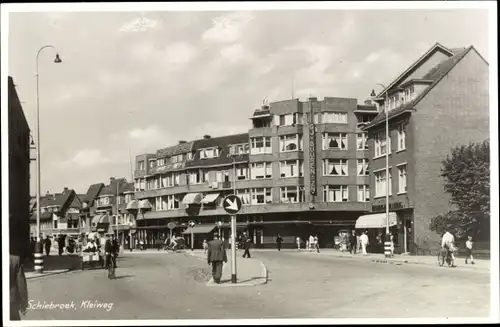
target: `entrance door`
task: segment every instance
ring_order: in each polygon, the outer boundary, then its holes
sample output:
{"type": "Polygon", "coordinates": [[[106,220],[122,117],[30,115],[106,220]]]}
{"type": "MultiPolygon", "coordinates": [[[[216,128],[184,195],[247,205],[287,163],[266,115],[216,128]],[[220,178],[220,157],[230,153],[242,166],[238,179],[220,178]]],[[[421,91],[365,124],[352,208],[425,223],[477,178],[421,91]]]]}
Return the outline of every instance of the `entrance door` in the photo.
{"type": "Polygon", "coordinates": [[[254,243],[255,241],[255,247],[258,248],[262,247],[262,232],[263,232],[261,228],[256,228],[255,231],[255,238],[254,243]]]}

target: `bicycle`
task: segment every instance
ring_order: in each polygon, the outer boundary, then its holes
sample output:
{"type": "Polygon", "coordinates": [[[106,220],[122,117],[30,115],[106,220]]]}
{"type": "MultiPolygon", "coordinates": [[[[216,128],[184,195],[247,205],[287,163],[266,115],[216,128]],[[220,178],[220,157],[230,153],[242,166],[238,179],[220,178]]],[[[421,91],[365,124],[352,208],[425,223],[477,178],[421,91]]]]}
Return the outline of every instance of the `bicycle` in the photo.
{"type": "Polygon", "coordinates": [[[443,266],[445,262],[447,263],[449,267],[454,267],[454,260],[452,256],[453,251],[448,251],[444,248],[439,251],[438,252],[438,264],[439,266],[443,266]]]}

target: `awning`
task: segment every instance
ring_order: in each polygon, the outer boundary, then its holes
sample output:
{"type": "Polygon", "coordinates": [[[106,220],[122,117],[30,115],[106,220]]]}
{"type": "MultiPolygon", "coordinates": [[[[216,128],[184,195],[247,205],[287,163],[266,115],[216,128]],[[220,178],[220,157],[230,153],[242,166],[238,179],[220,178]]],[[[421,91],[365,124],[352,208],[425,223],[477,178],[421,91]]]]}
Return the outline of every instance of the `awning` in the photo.
{"type": "MultiPolygon", "coordinates": [[[[355,227],[356,229],[361,228],[385,228],[387,224],[386,213],[376,213],[378,214],[373,214],[361,216],[357,219],[355,227]]],[[[393,212],[389,212],[389,227],[397,225],[397,215],[393,212]]]]}
{"type": "Polygon", "coordinates": [[[139,200],[138,207],[141,209],[152,209],[152,206],[150,202],[148,201],[150,200],[145,199],[140,201],[139,200]]]}
{"type": "Polygon", "coordinates": [[[139,201],[135,200],[131,200],[131,201],[127,203],[126,210],[137,210],[139,207],[139,201]]]}
{"type": "Polygon", "coordinates": [[[90,225],[95,226],[99,223],[109,223],[109,216],[107,215],[96,215],[92,218],[91,223],[92,224],[90,225]]]}
{"type": "Polygon", "coordinates": [[[210,233],[214,230],[215,226],[213,225],[195,225],[194,227],[190,228],[188,228],[182,233],[185,234],[191,234],[191,229],[193,234],[205,234],[210,233]]]}
{"type": "Polygon", "coordinates": [[[201,203],[206,204],[210,203],[215,202],[220,195],[220,193],[210,193],[205,196],[201,202],[201,203]]]}
{"type": "Polygon", "coordinates": [[[189,193],[185,195],[182,202],[187,205],[195,203],[198,204],[200,203],[202,195],[200,194],[202,193],[189,193]]]}

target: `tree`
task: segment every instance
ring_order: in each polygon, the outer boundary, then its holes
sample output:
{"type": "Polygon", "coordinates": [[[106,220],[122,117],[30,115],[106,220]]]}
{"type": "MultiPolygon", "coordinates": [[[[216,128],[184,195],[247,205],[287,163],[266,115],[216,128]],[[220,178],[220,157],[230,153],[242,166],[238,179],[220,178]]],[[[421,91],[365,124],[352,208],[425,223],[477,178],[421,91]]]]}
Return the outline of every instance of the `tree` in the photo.
{"type": "Polygon", "coordinates": [[[477,238],[488,238],[489,234],[490,210],[490,154],[489,139],[480,143],[472,143],[466,146],[465,145],[454,148],[448,157],[442,161],[441,175],[444,179],[445,183],[444,187],[445,191],[451,195],[451,203],[456,209],[437,216],[432,219],[430,225],[431,230],[442,233],[447,226],[450,226],[460,238],[466,234],[473,235],[477,238]]]}

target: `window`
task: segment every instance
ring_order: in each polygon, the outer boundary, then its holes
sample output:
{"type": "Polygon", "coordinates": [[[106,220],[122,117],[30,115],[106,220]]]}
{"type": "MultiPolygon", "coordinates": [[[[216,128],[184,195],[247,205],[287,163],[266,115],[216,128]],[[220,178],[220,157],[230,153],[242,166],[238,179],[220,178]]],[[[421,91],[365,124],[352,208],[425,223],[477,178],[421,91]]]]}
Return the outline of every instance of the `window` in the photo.
{"type": "Polygon", "coordinates": [[[167,210],[172,210],[179,209],[179,203],[180,203],[178,195],[169,195],[166,197],[167,201],[167,210]]]}
{"type": "Polygon", "coordinates": [[[407,167],[405,163],[404,165],[402,165],[398,166],[398,193],[406,193],[407,191],[407,167]]]}
{"type": "Polygon", "coordinates": [[[271,141],[271,137],[254,137],[256,138],[251,138],[251,154],[260,154],[267,153],[271,154],[272,152],[271,141]]]}
{"type": "Polygon", "coordinates": [[[322,119],[321,118],[322,114],[320,113],[314,113],[314,122],[315,124],[319,124],[322,123],[322,119]]]}
{"type": "Polygon", "coordinates": [[[326,176],[348,176],[348,160],[340,159],[324,159],[323,162],[323,175],[326,176]]]}
{"type": "Polygon", "coordinates": [[[300,160],[291,160],[287,161],[281,161],[280,164],[280,177],[282,178],[295,177],[302,177],[303,175],[303,162],[300,160]]]}
{"type": "Polygon", "coordinates": [[[151,168],[155,168],[156,166],[156,159],[149,159],[149,167],[151,168]]]}
{"type": "Polygon", "coordinates": [[[145,189],[145,179],[141,178],[135,180],[135,190],[136,192],[140,191],[144,191],[145,189]]]}
{"type": "Polygon", "coordinates": [[[357,198],[358,202],[368,202],[370,199],[370,195],[369,186],[367,185],[358,185],[358,191],[357,198]]]}
{"type": "Polygon", "coordinates": [[[218,157],[219,153],[219,149],[217,148],[206,148],[208,149],[204,149],[200,150],[200,159],[206,159],[218,157]]]}
{"type": "Polygon", "coordinates": [[[172,163],[176,163],[184,161],[183,160],[183,154],[179,154],[174,156],[173,155],[170,159],[171,164],[172,163]]]}
{"type": "Polygon", "coordinates": [[[389,148],[389,155],[391,152],[391,140],[389,136],[389,138],[388,147],[387,146],[385,131],[381,131],[375,135],[375,157],[377,157],[385,155],[388,148],[389,148]]]}
{"type": "Polygon", "coordinates": [[[200,169],[201,170],[194,170],[189,172],[188,175],[188,181],[190,185],[200,184],[208,182],[208,171],[204,171],[200,169]]]}
{"type": "Polygon", "coordinates": [[[357,162],[357,172],[358,176],[368,176],[369,174],[369,169],[368,171],[369,166],[368,159],[358,159],[357,162]]]}
{"type": "Polygon", "coordinates": [[[101,200],[98,202],[102,205],[108,205],[110,201],[109,197],[105,196],[107,197],[103,197],[99,199],[101,200]]]}
{"type": "Polygon", "coordinates": [[[348,186],[346,185],[325,185],[323,189],[324,202],[345,202],[349,201],[348,192],[348,186]]]}
{"type": "Polygon", "coordinates": [[[181,173],[177,172],[174,172],[173,175],[174,181],[174,185],[172,186],[179,186],[180,184],[181,177],[181,173]]]}
{"type": "Polygon", "coordinates": [[[305,194],[303,188],[298,186],[295,186],[291,187],[281,187],[280,190],[280,202],[283,203],[294,203],[305,202],[305,194]]]}
{"type": "Polygon", "coordinates": [[[347,134],[343,133],[323,133],[322,138],[323,144],[323,148],[324,150],[329,149],[334,149],[347,150],[348,148],[348,138],[347,134]]]}
{"type": "Polygon", "coordinates": [[[256,189],[252,189],[251,197],[252,199],[252,203],[253,205],[260,204],[272,203],[272,189],[270,188],[254,188],[256,189]]]}
{"type": "Polygon", "coordinates": [[[368,137],[367,133],[358,133],[357,136],[357,150],[367,150],[368,148],[368,137]]]}
{"type": "Polygon", "coordinates": [[[229,152],[231,155],[235,155],[248,154],[249,152],[249,144],[238,144],[236,145],[231,145],[229,148],[229,152]]]}
{"type": "Polygon", "coordinates": [[[251,166],[251,179],[268,179],[272,178],[272,163],[270,162],[262,162],[258,163],[252,163],[251,166]]]}
{"type": "Polygon", "coordinates": [[[284,135],[280,136],[279,142],[280,144],[280,152],[301,151],[303,148],[303,140],[301,135],[297,134],[292,134],[294,135],[284,135]]]}
{"type": "Polygon", "coordinates": [[[194,158],[194,153],[192,152],[188,152],[187,155],[187,160],[193,160],[194,158]]]}
{"type": "MultiPolygon", "coordinates": [[[[155,197],[155,210],[158,211],[164,210],[164,207],[166,210],[166,201],[165,202],[165,206],[164,204],[163,197],[155,197]]],[[[165,196],[165,201],[166,199],[166,197],[165,196]]]]}
{"type": "Polygon", "coordinates": [[[302,115],[303,114],[297,113],[291,113],[287,114],[283,114],[278,116],[275,116],[275,125],[278,126],[293,126],[299,123],[301,123],[302,115]]]}
{"type": "Polygon", "coordinates": [[[347,124],[347,113],[339,112],[323,112],[322,115],[322,123],[328,123],[343,124],[347,124]]]}
{"type": "MultiPolygon", "coordinates": [[[[386,183],[386,173],[385,169],[374,173],[375,179],[375,197],[381,197],[386,195],[387,184],[386,183]]],[[[392,193],[392,177],[389,169],[389,190],[388,194],[391,195],[392,193]]]]}
{"type": "Polygon", "coordinates": [[[249,174],[249,170],[248,167],[237,167],[236,172],[237,180],[244,180],[248,179],[249,174]]]}
{"type": "Polygon", "coordinates": [[[405,128],[403,124],[400,124],[398,127],[398,151],[401,151],[406,149],[406,135],[405,128]]]}
{"type": "Polygon", "coordinates": [[[247,205],[251,203],[250,189],[242,189],[242,190],[238,190],[236,191],[236,195],[240,198],[243,204],[247,205]]]}
{"type": "Polygon", "coordinates": [[[145,164],[144,160],[142,160],[138,162],[137,169],[140,170],[144,170],[145,168],[145,164]]]}
{"type": "Polygon", "coordinates": [[[160,158],[159,160],[158,158],[157,165],[160,166],[164,166],[166,162],[165,158],[160,158]]]}
{"type": "Polygon", "coordinates": [[[126,194],[125,195],[125,202],[128,203],[133,200],[133,194],[129,193],[128,193],[126,194]]]}

